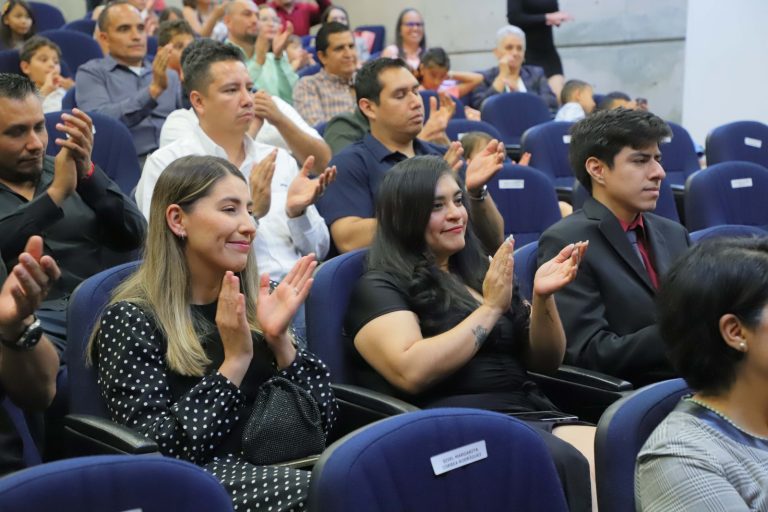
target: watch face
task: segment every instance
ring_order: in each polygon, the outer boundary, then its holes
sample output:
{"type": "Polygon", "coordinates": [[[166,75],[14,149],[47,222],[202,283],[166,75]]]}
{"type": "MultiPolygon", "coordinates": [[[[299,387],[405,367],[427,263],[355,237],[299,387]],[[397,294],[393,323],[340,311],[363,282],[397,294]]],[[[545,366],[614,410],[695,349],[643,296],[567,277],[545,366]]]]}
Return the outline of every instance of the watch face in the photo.
{"type": "Polygon", "coordinates": [[[43,330],[39,319],[35,319],[33,323],[29,325],[18,340],[12,347],[23,350],[28,350],[34,348],[40,340],[43,334],[43,330]]]}

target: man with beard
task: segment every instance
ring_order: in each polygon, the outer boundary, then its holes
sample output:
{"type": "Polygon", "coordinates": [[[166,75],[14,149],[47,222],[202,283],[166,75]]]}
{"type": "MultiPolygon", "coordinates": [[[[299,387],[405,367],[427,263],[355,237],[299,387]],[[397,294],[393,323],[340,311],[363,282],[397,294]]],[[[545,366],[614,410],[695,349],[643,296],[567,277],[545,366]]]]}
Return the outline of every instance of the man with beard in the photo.
{"type": "Polygon", "coordinates": [[[91,159],[94,135],[92,121],[84,112],[74,109],[71,114],[63,113],[57,128],[67,136],[54,142],[62,148],[55,158],[45,155],[48,138],[41,101],[32,82],[28,78],[14,74],[0,74],[0,234],[0,251],[7,268],[15,267],[29,237],[44,234],[45,242],[43,253],[54,258],[61,269],[61,278],[51,286],[46,299],[36,313],[45,331],[61,353],[66,337],[66,312],[69,295],[80,282],[99,271],[134,257],[131,252],[139,247],[145,234],[145,221],[135,206],[91,159]]]}

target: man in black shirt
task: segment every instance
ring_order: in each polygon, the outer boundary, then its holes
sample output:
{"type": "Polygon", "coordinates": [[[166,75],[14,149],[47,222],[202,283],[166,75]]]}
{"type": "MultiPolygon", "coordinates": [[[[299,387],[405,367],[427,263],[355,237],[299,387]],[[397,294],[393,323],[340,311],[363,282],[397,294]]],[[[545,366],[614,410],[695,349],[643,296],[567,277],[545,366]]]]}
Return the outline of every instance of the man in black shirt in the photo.
{"type": "Polygon", "coordinates": [[[27,78],[13,74],[0,74],[0,234],[0,250],[7,268],[14,267],[30,235],[45,235],[44,253],[55,258],[61,269],[61,279],[50,289],[47,299],[37,312],[45,330],[60,352],[64,349],[66,334],[66,311],[69,295],[82,280],[104,269],[134,258],[133,252],[142,243],[146,227],[145,220],[137,208],[104,173],[91,162],[91,153],[94,137],[92,121],[85,113],[76,109],[70,114],[63,114],[58,129],[67,134],[66,138],[54,141],[61,149],[55,159],[45,155],[48,138],[40,99],[32,83],[27,78]]]}

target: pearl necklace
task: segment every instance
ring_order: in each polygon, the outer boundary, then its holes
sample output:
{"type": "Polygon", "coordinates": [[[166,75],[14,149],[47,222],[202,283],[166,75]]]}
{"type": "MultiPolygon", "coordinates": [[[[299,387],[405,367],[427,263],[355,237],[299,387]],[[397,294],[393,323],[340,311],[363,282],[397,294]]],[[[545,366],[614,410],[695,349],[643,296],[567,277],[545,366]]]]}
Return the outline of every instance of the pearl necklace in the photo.
{"type": "Polygon", "coordinates": [[[758,439],[764,441],[768,441],[768,437],[759,436],[759,435],[751,433],[747,431],[738,425],[731,419],[720,411],[690,396],[687,400],[699,406],[712,412],[724,420],[732,426],[738,430],[750,436],[758,439]]]}

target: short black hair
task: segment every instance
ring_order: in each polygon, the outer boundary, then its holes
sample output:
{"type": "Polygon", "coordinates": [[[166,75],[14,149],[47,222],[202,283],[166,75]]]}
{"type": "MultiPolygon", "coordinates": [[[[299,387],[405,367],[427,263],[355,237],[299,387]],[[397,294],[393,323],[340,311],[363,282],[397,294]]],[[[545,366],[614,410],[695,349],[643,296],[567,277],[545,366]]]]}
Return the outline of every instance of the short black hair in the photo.
{"type": "Polygon", "coordinates": [[[653,144],[658,144],[665,138],[671,136],[671,130],[665,121],[649,112],[620,108],[609,110],[599,111],[575,123],[570,129],[571,137],[569,148],[569,160],[575,176],[588,191],[592,191],[591,177],[584,166],[589,157],[596,157],[612,168],[615,156],[625,147],[640,149],[653,144]]]}
{"type": "Polygon", "coordinates": [[[442,47],[433,47],[425,51],[421,57],[420,64],[426,67],[433,66],[448,69],[450,69],[451,63],[448,55],[442,47]]]}
{"type": "Polygon", "coordinates": [[[161,24],[166,21],[169,21],[171,14],[177,16],[177,19],[182,20],[184,19],[183,15],[183,11],[177,7],[166,7],[160,14],[157,21],[161,24]]]}
{"type": "Polygon", "coordinates": [[[380,74],[387,69],[398,68],[403,68],[410,72],[411,70],[404,60],[398,58],[394,59],[390,58],[379,58],[374,60],[370,60],[363,65],[361,69],[357,72],[355,79],[355,90],[358,101],[363,98],[367,99],[379,105],[380,96],[383,86],[379,79],[380,74]]]}
{"type": "Polygon", "coordinates": [[[97,25],[100,32],[105,32],[108,26],[109,18],[109,11],[113,8],[120,5],[129,5],[136,8],[126,0],[114,0],[109,2],[108,2],[104,8],[100,13],[97,19],[97,25]]]}
{"type": "Polygon", "coordinates": [[[606,94],[602,99],[600,103],[597,108],[599,110],[608,110],[613,109],[618,100],[630,102],[631,100],[630,96],[624,92],[618,91],[613,91],[606,94]]]}
{"type": "Polygon", "coordinates": [[[165,21],[159,25],[157,33],[158,43],[158,47],[163,47],[169,43],[176,35],[183,34],[187,34],[193,37],[196,35],[189,23],[182,19],[177,20],[165,21]]]}
{"type": "Polygon", "coordinates": [[[14,73],[0,73],[0,98],[6,98],[16,100],[25,100],[30,94],[37,96],[38,92],[36,87],[32,81],[26,76],[14,73]]]}
{"type": "Polygon", "coordinates": [[[338,22],[331,22],[329,23],[323,24],[317,33],[315,40],[315,46],[318,53],[321,52],[325,53],[327,51],[329,43],[328,41],[331,34],[350,32],[351,34],[351,30],[348,26],[338,22]]]}
{"type": "Polygon", "coordinates": [[[21,62],[30,62],[33,56],[34,56],[38,49],[45,47],[52,48],[56,53],[60,60],[61,58],[61,50],[59,46],[49,39],[43,36],[36,35],[27,40],[19,51],[19,58],[21,62]]]}
{"type": "Polygon", "coordinates": [[[764,308],[768,303],[768,237],[754,238],[724,238],[708,240],[694,246],[674,263],[662,281],[657,299],[659,328],[667,346],[670,359],[674,367],[692,389],[710,394],[718,394],[728,390],[736,378],[739,365],[745,354],[727,345],[721,334],[719,322],[724,314],[733,314],[748,328],[753,329],[759,326],[764,308]]]}
{"type": "Polygon", "coordinates": [[[571,101],[574,94],[579,91],[586,87],[591,87],[588,83],[581,80],[575,79],[571,79],[566,82],[562,88],[560,100],[563,105],[571,101]]]}
{"type": "Polygon", "coordinates": [[[180,61],[184,78],[184,84],[186,91],[190,94],[193,90],[204,91],[212,80],[209,72],[212,64],[223,61],[235,61],[244,62],[243,54],[239,49],[232,45],[206,38],[200,38],[192,42],[182,53],[180,61]]]}

